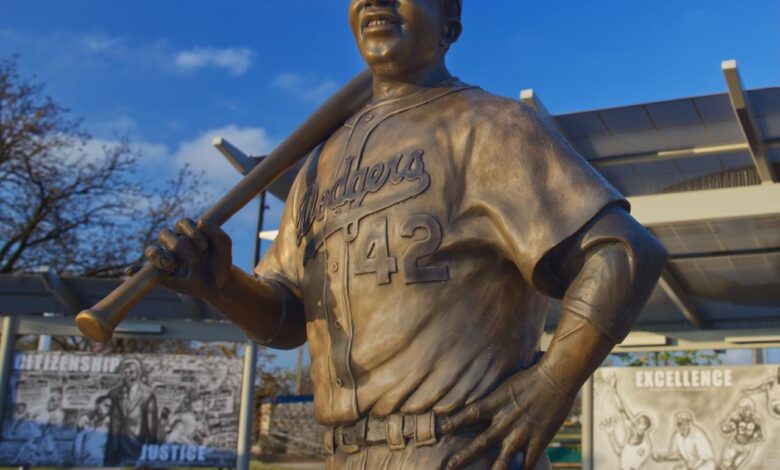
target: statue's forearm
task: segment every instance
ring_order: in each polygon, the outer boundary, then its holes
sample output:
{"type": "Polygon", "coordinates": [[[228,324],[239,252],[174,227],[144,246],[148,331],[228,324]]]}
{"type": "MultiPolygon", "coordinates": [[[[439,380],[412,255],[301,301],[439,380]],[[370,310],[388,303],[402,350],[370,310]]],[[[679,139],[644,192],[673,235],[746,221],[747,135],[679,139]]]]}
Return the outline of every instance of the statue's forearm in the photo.
{"type": "Polygon", "coordinates": [[[654,245],[654,239],[644,245],[632,246],[629,242],[609,241],[593,245],[586,251],[582,262],[570,264],[577,267],[576,275],[571,272],[568,277],[573,278],[561,303],[562,313],[555,335],[542,362],[543,369],[551,379],[566,391],[578,389],[607,356],[617,342],[622,341],[635,320],[639,310],[651,292],[665,259],[665,253],[654,245]],[[646,270],[639,275],[637,269],[646,270]]]}
{"type": "Polygon", "coordinates": [[[301,345],[305,340],[305,317],[301,302],[282,284],[253,277],[233,266],[228,281],[216,295],[206,300],[246,332],[254,340],[261,344],[278,349],[291,349],[301,345]]]}

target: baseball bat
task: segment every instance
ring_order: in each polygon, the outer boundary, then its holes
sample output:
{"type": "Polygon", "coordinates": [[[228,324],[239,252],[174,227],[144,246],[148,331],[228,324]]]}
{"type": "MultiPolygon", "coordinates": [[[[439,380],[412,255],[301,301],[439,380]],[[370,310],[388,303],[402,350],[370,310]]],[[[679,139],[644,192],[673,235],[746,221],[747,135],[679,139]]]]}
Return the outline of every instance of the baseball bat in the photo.
{"type": "MultiPolygon", "coordinates": [[[[297,162],[330,136],[369,101],[372,95],[372,74],[366,69],[326,101],[291,134],[267,157],[205,213],[199,218],[206,223],[219,227],[297,162]]],[[[85,336],[93,341],[106,342],[113,336],[114,330],[136,304],[168,274],[147,262],[141,269],[121,284],[116,289],[90,309],[80,312],[76,318],[76,325],[85,336]]]]}

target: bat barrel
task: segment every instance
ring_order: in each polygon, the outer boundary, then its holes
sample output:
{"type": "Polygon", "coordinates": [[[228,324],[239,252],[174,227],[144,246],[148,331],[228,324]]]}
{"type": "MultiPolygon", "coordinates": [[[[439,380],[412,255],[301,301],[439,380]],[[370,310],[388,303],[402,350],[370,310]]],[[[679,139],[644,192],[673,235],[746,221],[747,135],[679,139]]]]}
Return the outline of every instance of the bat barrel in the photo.
{"type": "Polygon", "coordinates": [[[135,305],[165,277],[166,273],[147,263],[143,268],[121,284],[113,291],[92,308],[79,313],[76,318],[76,325],[86,338],[98,342],[107,342],[113,335],[116,327],[129,313],[135,305]]]}

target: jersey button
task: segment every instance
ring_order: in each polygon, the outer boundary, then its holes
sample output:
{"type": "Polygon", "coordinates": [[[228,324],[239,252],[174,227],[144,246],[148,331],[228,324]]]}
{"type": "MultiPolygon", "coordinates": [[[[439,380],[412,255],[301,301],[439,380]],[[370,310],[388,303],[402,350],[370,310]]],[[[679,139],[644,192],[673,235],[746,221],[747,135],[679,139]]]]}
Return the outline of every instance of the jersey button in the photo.
{"type": "Polygon", "coordinates": [[[339,267],[337,262],[332,262],[330,266],[330,270],[335,273],[336,272],[337,272],[339,267]]]}
{"type": "Polygon", "coordinates": [[[341,378],[336,378],[335,382],[337,386],[337,387],[342,388],[344,384],[341,378]]]}
{"type": "Polygon", "coordinates": [[[334,323],[335,328],[337,329],[341,329],[342,327],[341,322],[338,320],[337,319],[334,323]]]}
{"type": "Polygon", "coordinates": [[[369,121],[373,120],[374,116],[372,113],[368,113],[364,118],[365,122],[371,122],[369,121]]]}
{"type": "Polygon", "coordinates": [[[337,208],[333,210],[333,212],[335,216],[340,216],[342,212],[340,208],[337,208]]]}

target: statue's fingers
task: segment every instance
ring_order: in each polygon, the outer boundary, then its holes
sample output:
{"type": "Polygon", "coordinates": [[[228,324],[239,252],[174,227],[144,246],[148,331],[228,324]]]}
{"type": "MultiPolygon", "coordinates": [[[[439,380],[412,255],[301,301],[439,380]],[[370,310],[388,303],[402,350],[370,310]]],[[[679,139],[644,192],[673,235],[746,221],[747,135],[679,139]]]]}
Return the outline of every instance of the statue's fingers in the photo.
{"type": "Polygon", "coordinates": [[[129,276],[132,276],[138,272],[142,269],[142,266],[136,264],[132,264],[134,265],[131,265],[125,269],[125,274],[129,276]]]}
{"type": "Polygon", "coordinates": [[[191,219],[185,218],[178,221],[175,227],[175,231],[189,238],[192,245],[199,251],[205,251],[208,247],[208,241],[205,235],[198,229],[196,223],[191,219]]]}
{"type": "Polygon", "coordinates": [[[544,442],[541,441],[537,438],[533,437],[527,445],[527,449],[525,453],[524,460],[523,469],[533,469],[545,450],[546,446],[544,442]]]}
{"type": "Polygon", "coordinates": [[[512,461],[518,453],[522,452],[526,446],[529,434],[528,428],[523,425],[519,425],[512,430],[503,440],[499,456],[491,468],[491,470],[510,470],[512,461]]]}
{"type": "Polygon", "coordinates": [[[147,260],[153,264],[156,268],[169,273],[176,271],[177,267],[176,259],[168,252],[156,245],[150,245],[145,250],[145,256],[147,260]]]}
{"type": "Polygon", "coordinates": [[[494,424],[476,438],[463,449],[450,458],[447,465],[447,469],[457,469],[461,468],[498,441],[505,435],[506,429],[506,425],[494,424]]]}
{"type": "Polygon", "coordinates": [[[181,236],[169,229],[163,229],[160,233],[158,238],[163,247],[167,250],[175,254],[180,260],[184,261],[188,265],[193,263],[195,258],[193,252],[192,245],[187,237],[181,236]]]}
{"type": "Polygon", "coordinates": [[[459,412],[451,416],[442,418],[442,428],[443,432],[447,433],[455,431],[465,426],[478,423],[492,418],[493,411],[499,408],[504,401],[504,394],[499,391],[497,391],[487,397],[471,404],[459,412]]]}
{"type": "Polygon", "coordinates": [[[169,229],[166,228],[161,230],[158,236],[158,240],[162,247],[171,252],[176,252],[176,247],[179,237],[176,233],[169,229]]]}
{"type": "Polygon", "coordinates": [[[203,232],[212,240],[213,248],[218,256],[229,255],[232,249],[232,242],[229,236],[219,227],[215,225],[205,223],[203,220],[199,220],[196,227],[203,232]]]}

